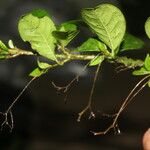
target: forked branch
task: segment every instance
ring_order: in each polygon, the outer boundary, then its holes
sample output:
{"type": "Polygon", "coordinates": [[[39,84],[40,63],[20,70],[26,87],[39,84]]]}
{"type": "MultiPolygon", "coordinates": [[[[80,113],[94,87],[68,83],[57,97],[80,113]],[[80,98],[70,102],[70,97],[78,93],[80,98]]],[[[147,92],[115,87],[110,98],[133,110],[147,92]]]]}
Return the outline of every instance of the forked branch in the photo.
{"type": "Polygon", "coordinates": [[[10,105],[5,112],[0,112],[0,114],[4,116],[4,120],[1,125],[1,131],[5,125],[9,127],[10,128],[10,132],[13,130],[14,126],[14,122],[13,118],[12,109],[15,105],[18,100],[22,95],[24,92],[28,87],[37,77],[35,77],[31,79],[19,94],[13,101],[10,105]]]}
{"type": "Polygon", "coordinates": [[[106,130],[98,132],[91,132],[95,135],[103,135],[107,133],[112,129],[116,130],[115,129],[117,128],[120,134],[120,131],[118,127],[118,118],[119,118],[121,114],[128,105],[133,99],[138,93],[139,95],[140,90],[141,92],[145,86],[146,86],[150,79],[150,75],[149,75],[145,77],[140,80],[131,91],[128,95],[127,97],[123,102],[117,113],[114,114],[116,115],[112,115],[113,117],[114,118],[112,123],[106,130]]]}
{"type": "Polygon", "coordinates": [[[90,112],[90,114],[89,119],[94,118],[95,118],[95,115],[92,109],[93,95],[96,83],[98,76],[98,75],[100,68],[101,64],[99,64],[95,72],[95,74],[92,86],[89,98],[87,106],[77,115],[79,115],[77,120],[79,123],[81,119],[84,114],[88,111],[90,112]]]}

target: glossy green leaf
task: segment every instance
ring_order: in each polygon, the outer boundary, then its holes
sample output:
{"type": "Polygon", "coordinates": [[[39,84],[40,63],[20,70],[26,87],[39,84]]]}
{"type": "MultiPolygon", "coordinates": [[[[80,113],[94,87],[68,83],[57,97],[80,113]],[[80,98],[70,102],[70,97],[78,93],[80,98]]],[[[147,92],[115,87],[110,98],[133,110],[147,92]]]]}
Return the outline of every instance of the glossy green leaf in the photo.
{"type": "Polygon", "coordinates": [[[82,13],[82,17],[84,21],[88,24],[93,31],[93,32],[97,34],[100,40],[104,42],[112,51],[113,56],[115,53],[115,51],[122,41],[125,33],[126,27],[126,22],[124,17],[121,11],[116,7],[110,4],[102,4],[98,6],[99,7],[88,9],[83,9],[82,13]]]}
{"type": "Polygon", "coordinates": [[[91,61],[89,65],[90,66],[94,66],[102,63],[103,62],[105,57],[102,55],[101,56],[97,56],[93,59],[91,61]]]}
{"type": "Polygon", "coordinates": [[[150,57],[148,53],[147,55],[144,62],[145,67],[149,72],[150,70],[150,57]]]}
{"type": "Polygon", "coordinates": [[[138,49],[140,49],[144,47],[144,42],[140,39],[130,34],[126,34],[123,41],[121,46],[120,49],[121,53],[123,51],[133,50],[138,49]]]}
{"type": "Polygon", "coordinates": [[[38,63],[38,67],[41,69],[46,69],[51,67],[51,65],[45,62],[42,62],[38,60],[37,63],[38,63]]]}
{"type": "Polygon", "coordinates": [[[106,51],[107,48],[105,44],[93,38],[90,38],[86,41],[80,46],[75,50],[79,52],[93,51],[97,52],[106,51]]]}
{"type": "Polygon", "coordinates": [[[51,60],[57,61],[56,59],[55,52],[54,52],[56,40],[52,34],[52,32],[56,30],[56,28],[53,22],[50,17],[46,16],[48,15],[43,13],[41,14],[36,12],[32,13],[26,15],[22,17],[19,21],[18,27],[21,38],[25,41],[27,41],[31,44],[32,48],[33,49],[39,53],[40,55],[45,57],[51,60]]]}
{"type": "Polygon", "coordinates": [[[145,30],[148,37],[150,38],[150,16],[146,21],[145,26],[145,30]]]}
{"type": "Polygon", "coordinates": [[[46,73],[47,71],[47,69],[44,70],[39,68],[34,69],[29,75],[29,76],[35,77],[38,77],[46,73]]]}

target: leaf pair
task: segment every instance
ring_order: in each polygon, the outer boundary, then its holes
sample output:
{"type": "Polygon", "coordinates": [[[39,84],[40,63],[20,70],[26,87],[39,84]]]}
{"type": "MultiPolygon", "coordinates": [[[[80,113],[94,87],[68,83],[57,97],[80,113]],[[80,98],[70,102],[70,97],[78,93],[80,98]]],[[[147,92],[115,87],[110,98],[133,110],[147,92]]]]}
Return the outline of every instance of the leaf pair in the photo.
{"type": "Polygon", "coordinates": [[[58,62],[56,57],[55,50],[55,48],[58,41],[60,45],[65,47],[78,33],[76,25],[70,22],[64,23],[59,26],[58,29],[56,27],[54,23],[48,14],[45,10],[41,10],[37,9],[39,10],[35,10],[28,14],[27,14],[20,19],[19,22],[18,27],[21,38],[25,41],[29,42],[31,45],[32,49],[39,53],[40,55],[45,57],[51,60],[58,62]]]}
{"type": "MultiPolygon", "coordinates": [[[[56,44],[59,44],[64,47],[78,34],[77,26],[71,22],[64,23],[62,24],[58,27],[56,27],[54,23],[48,14],[45,10],[38,10],[40,9],[32,11],[32,12],[25,15],[19,20],[18,27],[20,35],[24,42],[25,41],[26,41],[30,43],[33,50],[34,50],[42,56],[49,59],[55,61],[57,64],[58,62],[55,52],[56,44]]],[[[46,72],[48,67],[50,67],[49,64],[43,63],[38,61],[38,68],[37,68],[31,72],[30,76],[39,76],[46,72]],[[44,69],[43,67],[44,65],[44,69]]]]}

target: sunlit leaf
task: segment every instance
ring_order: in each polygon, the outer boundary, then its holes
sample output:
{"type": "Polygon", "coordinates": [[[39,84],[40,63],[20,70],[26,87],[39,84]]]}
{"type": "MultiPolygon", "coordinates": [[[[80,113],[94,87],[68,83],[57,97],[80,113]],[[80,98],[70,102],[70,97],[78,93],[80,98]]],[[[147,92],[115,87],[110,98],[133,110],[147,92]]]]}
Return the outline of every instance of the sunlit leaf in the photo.
{"type": "Polygon", "coordinates": [[[86,41],[80,46],[75,50],[79,52],[93,51],[97,52],[106,51],[107,48],[105,44],[93,38],[90,38],[86,41]]]}
{"type": "Polygon", "coordinates": [[[126,22],[124,17],[121,11],[116,7],[110,4],[101,4],[95,8],[83,9],[82,13],[82,17],[84,21],[88,24],[93,31],[93,32],[97,34],[100,40],[104,42],[112,51],[112,53],[114,56],[116,52],[115,51],[122,41],[125,33],[126,27],[126,22]]]}
{"type": "Polygon", "coordinates": [[[91,61],[89,65],[90,66],[94,66],[102,63],[105,57],[102,55],[101,56],[97,56],[93,59],[91,61]]]}
{"type": "Polygon", "coordinates": [[[145,26],[145,30],[148,37],[150,38],[150,16],[146,21],[145,26]]]}
{"type": "Polygon", "coordinates": [[[54,52],[56,40],[54,36],[53,37],[52,32],[56,30],[56,28],[53,22],[50,17],[48,17],[47,13],[40,11],[41,12],[37,11],[28,14],[22,17],[19,21],[18,27],[21,38],[25,41],[27,41],[31,44],[32,48],[33,49],[39,53],[41,55],[47,58],[52,60],[57,61],[56,59],[55,52],[54,52]]]}
{"type": "Polygon", "coordinates": [[[121,46],[120,49],[121,53],[123,51],[134,50],[143,48],[144,44],[144,42],[140,39],[130,34],[126,34],[123,41],[121,46]]]}

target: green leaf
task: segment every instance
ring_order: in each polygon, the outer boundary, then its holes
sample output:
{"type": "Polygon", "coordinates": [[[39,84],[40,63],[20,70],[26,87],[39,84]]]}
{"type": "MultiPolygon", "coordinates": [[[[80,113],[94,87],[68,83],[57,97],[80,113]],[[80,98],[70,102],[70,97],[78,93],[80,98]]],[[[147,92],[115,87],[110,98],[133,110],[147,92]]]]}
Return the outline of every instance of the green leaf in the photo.
{"type": "Polygon", "coordinates": [[[38,67],[41,69],[46,69],[51,67],[51,65],[47,63],[43,62],[40,62],[38,59],[37,64],[38,62],[38,67]]]}
{"type": "Polygon", "coordinates": [[[68,22],[62,23],[61,25],[57,27],[57,31],[54,31],[53,34],[56,39],[57,39],[61,46],[62,45],[64,47],[66,46],[78,35],[79,31],[77,29],[77,25],[70,21],[68,22]]]}
{"type": "Polygon", "coordinates": [[[150,82],[149,80],[148,85],[150,88],[150,82]]]}
{"type": "Polygon", "coordinates": [[[105,44],[93,38],[90,38],[86,41],[80,46],[75,50],[79,52],[93,51],[97,52],[106,51],[107,48],[105,44]]]}
{"type": "Polygon", "coordinates": [[[150,16],[146,21],[145,26],[145,30],[148,37],[150,38],[150,16]]]}
{"type": "Polygon", "coordinates": [[[0,59],[5,59],[7,56],[9,52],[8,50],[9,50],[7,46],[0,40],[0,59]]]}
{"type": "Polygon", "coordinates": [[[58,28],[59,31],[73,31],[77,30],[77,25],[69,21],[68,22],[62,23],[58,28]]]}
{"type": "Polygon", "coordinates": [[[44,18],[42,17],[48,16],[49,18],[49,16],[48,12],[42,9],[36,9],[31,12],[33,16],[35,16],[39,18],[44,18]]]}
{"type": "Polygon", "coordinates": [[[45,57],[51,60],[56,61],[57,61],[54,50],[55,48],[56,39],[53,37],[52,32],[56,30],[56,28],[52,20],[47,15],[47,14],[39,12],[39,14],[38,15],[38,11],[35,12],[37,13],[33,12],[22,17],[19,21],[18,27],[21,38],[25,41],[28,41],[31,45],[32,49],[33,49],[40,54],[40,55],[45,57]]]}
{"type": "Polygon", "coordinates": [[[76,19],[78,20],[74,20],[68,21],[64,23],[62,23],[62,25],[67,23],[68,25],[68,23],[71,24],[78,26],[76,27],[84,26],[82,27],[87,27],[87,24],[81,19],[76,19]]]}
{"type": "Polygon", "coordinates": [[[47,71],[47,69],[43,70],[39,68],[34,69],[29,75],[29,76],[35,77],[38,77],[46,73],[47,71]]]}
{"type": "Polygon", "coordinates": [[[67,31],[69,32],[61,31],[54,31],[53,33],[54,37],[58,40],[58,44],[59,42],[61,46],[62,45],[64,47],[68,45],[77,35],[79,33],[78,29],[77,31],[67,31]]]}
{"type": "Polygon", "coordinates": [[[102,63],[105,57],[102,55],[101,56],[97,56],[93,59],[91,61],[89,65],[90,66],[94,66],[102,63]]]}
{"type": "Polygon", "coordinates": [[[143,67],[138,70],[133,71],[132,74],[135,75],[145,75],[150,74],[150,71],[147,70],[143,67]]]}
{"type": "Polygon", "coordinates": [[[148,53],[147,55],[144,62],[145,67],[149,72],[150,70],[150,57],[148,53]]]}
{"type": "Polygon", "coordinates": [[[140,39],[130,34],[126,34],[123,41],[121,46],[120,49],[121,52],[125,51],[130,50],[140,49],[143,48],[144,44],[144,42],[140,39]]]}
{"type": "Polygon", "coordinates": [[[144,62],[144,66],[139,69],[140,70],[135,70],[133,73],[133,75],[143,75],[150,74],[150,57],[148,53],[147,55],[144,62]]]}
{"type": "Polygon", "coordinates": [[[0,40],[0,52],[3,51],[8,51],[8,47],[0,40]]]}
{"type": "Polygon", "coordinates": [[[83,9],[82,13],[82,17],[84,21],[88,24],[93,31],[93,32],[97,34],[100,40],[104,42],[112,51],[112,55],[115,55],[116,52],[115,51],[122,41],[125,33],[126,27],[126,22],[124,17],[121,11],[116,7],[110,4],[102,4],[95,8],[85,9],[83,9]]]}

